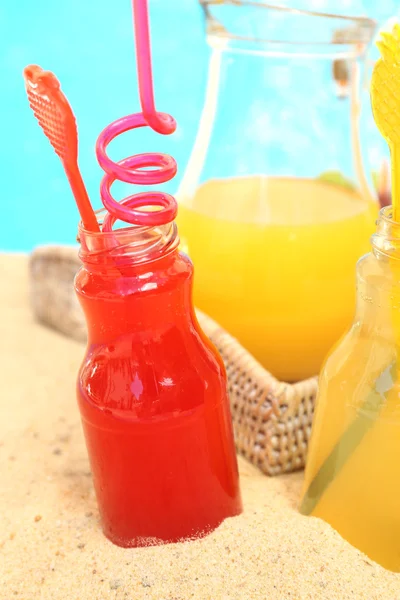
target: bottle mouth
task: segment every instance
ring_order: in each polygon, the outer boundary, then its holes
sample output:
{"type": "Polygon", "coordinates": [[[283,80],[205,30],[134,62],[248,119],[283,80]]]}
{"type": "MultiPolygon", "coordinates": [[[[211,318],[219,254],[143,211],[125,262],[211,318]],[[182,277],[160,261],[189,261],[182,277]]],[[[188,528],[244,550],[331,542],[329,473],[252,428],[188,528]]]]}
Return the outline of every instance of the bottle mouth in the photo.
{"type": "Polygon", "coordinates": [[[384,255],[392,259],[400,259],[400,222],[394,221],[393,218],[393,207],[389,205],[380,210],[377,222],[377,230],[372,237],[372,243],[373,249],[377,254],[384,255]]]}
{"type": "MultiPolygon", "coordinates": [[[[78,233],[77,240],[80,245],[79,255],[83,263],[102,264],[110,263],[120,266],[148,262],[172,252],[180,244],[176,224],[173,222],[158,226],[143,226],[133,225],[106,232],[93,232],[86,229],[81,221],[78,226],[78,233]]],[[[95,212],[100,228],[106,215],[104,208],[95,212]]]]}
{"type": "Polygon", "coordinates": [[[395,233],[400,233],[400,222],[394,221],[393,216],[393,209],[392,204],[384,207],[379,211],[378,224],[381,222],[383,226],[391,227],[395,229],[395,233]]]}
{"type": "Polygon", "coordinates": [[[357,47],[357,51],[360,55],[372,40],[377,24],[373,19],[361,16],[351,16],[297,9],[290,7],[270,4],[253,0],[199,0],[205,16],[208,42],[213,46],[224,45],[225,49],[255,51],[258,46],[259,51],[268,49],[277,51],[295,46],[316,54],[346,53],[350,47],[357,47]]]}

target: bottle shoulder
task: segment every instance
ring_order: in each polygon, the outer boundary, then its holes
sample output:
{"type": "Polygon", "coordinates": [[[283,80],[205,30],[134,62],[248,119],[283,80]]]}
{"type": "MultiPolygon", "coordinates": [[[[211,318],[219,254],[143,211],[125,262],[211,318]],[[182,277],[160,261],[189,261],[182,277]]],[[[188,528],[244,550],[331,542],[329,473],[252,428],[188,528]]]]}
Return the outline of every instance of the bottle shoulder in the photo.
{"type": "Polygon", "coordinates": [[[141,264],[124,264],[112,266],[108,265],[103,268],[97,264],[95,268],[83,265],[76,274],[74,283],[76,292],[80,294],[92,296],[110,293],[126,295],[128,293],[142,292],[169,287],[176,285],[181,281],[191,279],[193,272],[193,266],[190,260],[185,254],[177,252],[171,256],[141,264]]]}
{"type": "Polygon", "coordinates": [[[378,252],[372,251],[360,258],[357,264],[357,279],[372,285],[379,286],[383,288],[387,288],[394,285],[400,283],[400,261],[397,259],[390,259],[388,256],[378,252]]]}
{"type": "Polygon", "coordinates": [[[176,411],[185,411],[205,403],[216,401],[226,393],[226,377],[224,368],[215,349],[203,336],[194,322],[193,326],[180,328],[171,324],[156,330],[122,335],[108,344],[93,344],[89,346],[78,376],[78,389],[81,400],[103,409],[144,416],[166,415],[176,411]]]}
{"type": "Polygon", "coordinates": [[[373,327],[368,324],[356,319],[350,328],[335,345],[325,360],[320,375],[321,383],[328,384],[332,382],[341,386],[343,390],[349,386],[359,386],[363,380],[369,380],[374,372],[379,373],[387,367],[396,357],[395,337],[384,329],[380,330],[379,326],[373,327]]]}

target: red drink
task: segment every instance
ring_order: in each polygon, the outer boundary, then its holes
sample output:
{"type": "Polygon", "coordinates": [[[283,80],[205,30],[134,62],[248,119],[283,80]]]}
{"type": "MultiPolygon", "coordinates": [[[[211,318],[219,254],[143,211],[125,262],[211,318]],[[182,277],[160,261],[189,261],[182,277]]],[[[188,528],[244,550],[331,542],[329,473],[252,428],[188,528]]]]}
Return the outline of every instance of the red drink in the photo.
{"type": "Polygon", "coordinates": [[[176,541],[202,535],[214,529],[226,518],[241,513],[240,492],[224,366],[215,349],[201,331],[193,310],[191,295],[193,268],[189,258],[178,252],[175,226],[168,225],[160,228],[137,228],[100,235],[81,231],[83,267],[76,277],[76,290],[87,319],[88,331],[88,349],[78,377],[78,399],[104,533],[113,542],[121,546],[138,546],[176,541]],[[98,251],[99,243],[110,248],[98,251]]]}

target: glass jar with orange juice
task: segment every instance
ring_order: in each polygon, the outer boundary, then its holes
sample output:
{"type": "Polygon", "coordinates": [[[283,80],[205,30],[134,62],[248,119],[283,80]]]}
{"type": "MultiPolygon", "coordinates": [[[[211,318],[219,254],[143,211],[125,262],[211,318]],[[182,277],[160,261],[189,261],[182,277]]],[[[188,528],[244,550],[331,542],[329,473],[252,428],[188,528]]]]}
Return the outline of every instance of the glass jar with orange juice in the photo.
{"type": "Polygon", "coordinates": [[[367,19],[324,15],[250,2],[233,3],[204,0],[202,4],[206,15],[210,60],[204,108],[192,153],[178,191],[180,205],[178,220],[183,246],[195,263],[197,275],[194,291],[195,303],[237,338],[273,375],[282,380],[294,381],[317,374],[328,350],[351,322],[354,308],[354,267],[359,256],[367,252],[378,209],[363,171],[358,132],[359,83],[364,55],[374,30],[374,23],[367,19]]]}

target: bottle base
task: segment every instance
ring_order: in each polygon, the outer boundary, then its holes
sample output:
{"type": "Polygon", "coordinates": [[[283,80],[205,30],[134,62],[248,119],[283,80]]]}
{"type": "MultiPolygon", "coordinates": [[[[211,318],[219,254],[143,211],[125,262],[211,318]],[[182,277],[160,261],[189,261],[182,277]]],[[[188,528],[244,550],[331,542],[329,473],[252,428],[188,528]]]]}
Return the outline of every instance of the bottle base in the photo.
{"type": "Polygon", "coordinates": [[[171,544],[175,544],[198,540],[206,537],[214,531],[227,519],[233,518],[241,514],[243,510],[242,506],[240,506],[231,514],[220,519],[215,523],[195,532],[191,532],[185,535],[160,537],[152,536],[135,536],[129,539],[126,535],[122,536],[116,535],[114,532],[107,530],[103,527],[103,532],[106,538],[113,544],[123,548],[136,548],[147,547],[171,544]]]}

